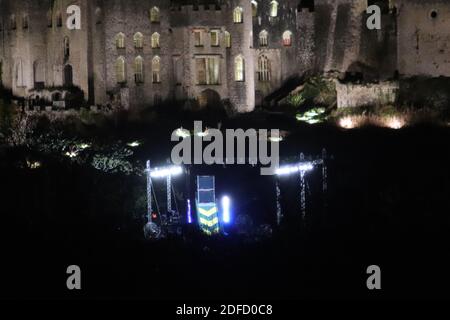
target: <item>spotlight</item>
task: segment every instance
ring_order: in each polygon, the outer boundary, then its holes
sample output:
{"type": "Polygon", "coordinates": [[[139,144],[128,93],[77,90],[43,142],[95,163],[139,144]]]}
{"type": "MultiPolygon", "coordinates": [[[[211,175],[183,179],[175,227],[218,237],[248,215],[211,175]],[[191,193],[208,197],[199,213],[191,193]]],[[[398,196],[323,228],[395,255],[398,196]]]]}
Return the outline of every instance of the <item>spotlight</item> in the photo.
{"type": "Polygon", "coordinates": [[[230,211],[231,203],[231,199],[227,196],[223,196],[222,199],[221,204],[222,202],[222,222],[226,224],[232,223],[231,222],[231,209],[230,211]]]}

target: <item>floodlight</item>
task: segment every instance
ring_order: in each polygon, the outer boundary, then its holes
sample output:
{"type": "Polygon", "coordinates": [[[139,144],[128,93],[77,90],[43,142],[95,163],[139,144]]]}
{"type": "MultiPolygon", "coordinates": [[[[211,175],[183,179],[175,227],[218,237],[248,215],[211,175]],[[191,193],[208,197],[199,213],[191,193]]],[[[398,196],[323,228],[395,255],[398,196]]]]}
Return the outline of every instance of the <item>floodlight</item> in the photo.
{"type": "Polygon", "coordinates": [[[222,219],[223,223],[228,224],[231,222],[231,209],[230,211],[231,203],[231,199],[227,196],[223,196],[222,199],[221,204],[222,202],[222,219]]]}

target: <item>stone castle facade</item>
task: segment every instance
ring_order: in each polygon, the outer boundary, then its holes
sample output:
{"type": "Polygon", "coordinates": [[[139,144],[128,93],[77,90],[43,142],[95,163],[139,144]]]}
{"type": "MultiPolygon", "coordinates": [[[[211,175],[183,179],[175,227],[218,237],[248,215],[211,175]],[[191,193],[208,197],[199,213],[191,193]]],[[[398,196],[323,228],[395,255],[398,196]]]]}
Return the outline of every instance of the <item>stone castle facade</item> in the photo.
{"type": "Polygon", "coordinates": [[[422,75],[429,77],[450,76],[450,2],[442,0],[211,0],[184,1],[177,0],[0,0],[0,84],[16,97],[44,99],[55,102],[62,101],[70,88],[78,88],[89,105],[104,105],[115,101],[126,107],[141,107],[155,105],[163,101],[196,99],[201,105],[217,99],[228,101],[239,112],[252,111],[256,105],[273,102],[283,95],[283,89],[308,74],[332,74],[344,81],[359,78],[372,82],[422,75]],[[378,3],[382,9],[382,30],[369,30],[366,26],[367,6],[378,3]],[[70,30],[66,27],[67,9],[71,4],[81,7],[81,30],[70,30]]]}

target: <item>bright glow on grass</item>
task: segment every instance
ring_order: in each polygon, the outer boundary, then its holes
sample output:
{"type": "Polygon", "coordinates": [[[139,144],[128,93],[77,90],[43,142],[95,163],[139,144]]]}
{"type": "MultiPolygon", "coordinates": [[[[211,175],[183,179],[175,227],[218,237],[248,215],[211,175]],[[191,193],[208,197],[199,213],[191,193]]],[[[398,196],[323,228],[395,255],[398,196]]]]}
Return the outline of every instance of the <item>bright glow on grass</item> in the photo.
{"type": "Polygon", "coordinates": [[[345,129],[352,129],[356,127],[356,124],[354,120],[350,117],[344,117],[339,120],[339,126],[345,129]]]}
{"type": "Polygon", "coordinates": [[[395,117],[388,119],[386,122],[386,126],[392,129],[398,130],[399,129],[403,128],[405,125],[406,124],[404,120],[397,117],[395,117]]]}

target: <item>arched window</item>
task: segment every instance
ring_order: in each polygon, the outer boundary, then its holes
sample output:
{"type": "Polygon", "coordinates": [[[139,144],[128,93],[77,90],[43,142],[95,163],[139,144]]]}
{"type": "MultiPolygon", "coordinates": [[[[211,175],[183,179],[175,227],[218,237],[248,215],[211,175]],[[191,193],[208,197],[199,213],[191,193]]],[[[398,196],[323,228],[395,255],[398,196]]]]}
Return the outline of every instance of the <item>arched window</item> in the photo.
{"type": "Polygon", "coordinates": [[[117,83],[122,83],[126,82],[126,69],[125,60],[123,57],[119,57],[116,61],[116,66],[115,64],[116,70],[116,77],[117,83]]]}
{"type": "Polygon", "coordinates": [[[116,44],[116,48],[119,49],[124,49],[125,47],[125,35],[122,33],[120,33],[116,35],[116,40],[115,38],[116,44]]]}
{"type": "Polygon", "coordinates": [[[214,47],[216,47],[220,46],[220,41],[219,37],[220,31],[218,30],[211,30],[210,33],[210,45],[214,47]]]}
{"type": "Polygon", "coordinates": [[[150,11],[150,19],[151,23],[159,23],[160,21],[160,11],[158,7],[152,7],[150,11]]]}
{"type": "Polygon", "coordinates": [[[45,76],[44,67],[42,63],[38,61],[35,61],[33,64],[33,80],[35,88],[42,84],[42,86],[44,85],[45,81],[45,76]]]}
{"type": "Polygon", "coordinates": [[[95,15],[96,24],[98,25],[102,23],[102,10],[100,8],[96,8],[95,15]]]}
{"type": "Polygon", "coordinates": [[[0,60],[0,88],[3,84],[3,63],[1,59],[0,60]]]}
{"type": "Polygon", "coordinates": [[[134,43],[134,47],[137,49],[142,49],[143,47],[143,37],[142,33],[138,32],[134,35],[133,39],[134,43]]]}
{"type": "Polygon", "coordinates": [[[268,32],[266,30],[262,30],[259,35],[259,45],[263,47],[264,46],[268,46],[268,32]]]}
{"type": "Polygon", "coordinates": [[[66,59],[70,57],[70,41],[68,37],[66,37],[68,36],[64,37],[63,46],[64,54],[64,58],[66,59]]]}
{"type": "Polygon", "coordinates": [[[15,74],[15,79],[16,87],[23,87],[25,86],[23,64],[21,59],[18,59],[16,63],[15,74]]]}
{"type": "Polygon", "coordinates": [[[252,16],[255,17],[257,16],[258,12],[258,5],[257,1],[253,0],[251,1],[252,11],[252,16]]]}
{"type": "Polygon", "coordinates": [[[28,15],[24,14],[22,18],[22,29],[28,29],[29,27],[29,19],[28,15]]]}
{"type": "Polygon", "coordinates": [[[53,21],[52,12],[50,9],[47,13],[47,27],[51,28],[53,25],[53,21]]]}
{"type": "Polygon", "coordinates": [[[282,39],[283,37],[283,45],[286,46],[291,46],[292,44],[292,37],[293,35],[291,31],[285,31],[283,34],[282,39]]]}
{"type": "Polygon", "coordinates": [[[144,81],[144,72],[143,61],[142,57],[138,56],[135,60],[134,64],[135,80],[136,83],[143,83],[144,81]]]}
{"type": "Polygon", "coordinates": [[[156,32],[152,34],[151,39],[151,47],[154,49],[160,48],[160,34],[156,32]]]}
{"type": "Polygon", "coordinates": [[[63,22],[62,21],[62,16],[61,12],[58,11],[56,14],[56,23],[57,27],[62,27],[63,22]]]}
{"type": "Polygon", "coordinates": [[[152,82],[155,83],[160,83],[161,81],[160,75],[161,69],[161,65],[160,58],[157,56],[155,56],[152,60],[152,82]]]}
{"type": "Polygon", "coordinates": [[[245,65],[244,58],[240,55],[238,55],[235,59],[235,81],[241,81],[241,82],[245,80],[245,65]]]}
{"type": "Polygon", "coordinates": [[[73,69],[71,65],[66,65],[64,68],[64,74],[63,83],[65,87],[69,87],[73,86],[73,69]]]}
{"type": "Polygon", "coordinates": [[[0,58],[0,88],[3,84],[3,62],[0,58]]]}
{"type": "Polygon", "coordinates": [[[258,80],[262,82],[270,81],[271,77],[270,62],[268,58],[264,55],[260,55],[258,59],[258,80]]]}
{"type": "Polygon", "coordinates": [[[233,12],[233,22],[236,23],[243,23],[243,11],[242,7],[236,7],[233,12]]]}
{"type": "Polygon", "coordinates": [[[227,31],[225,31],[224,36],[225,40],[225,44],[226,48],[231,48],[231,34],[227,31]]]}
{"type": "Polygon", "coordinates": [[[16,30],[17,28],[17,24],[16,17],[13,13],[10,18],[10,29],[12,30],[16,30]]]}
{"type": "Polygon", "coordinates": [[[277,17],[278,15],[278,11],[279,3],[277,1],[273,0],[272,2],[271,0],[270,7],[270,17],[277,17]]]}

